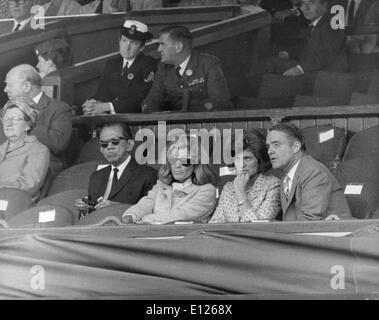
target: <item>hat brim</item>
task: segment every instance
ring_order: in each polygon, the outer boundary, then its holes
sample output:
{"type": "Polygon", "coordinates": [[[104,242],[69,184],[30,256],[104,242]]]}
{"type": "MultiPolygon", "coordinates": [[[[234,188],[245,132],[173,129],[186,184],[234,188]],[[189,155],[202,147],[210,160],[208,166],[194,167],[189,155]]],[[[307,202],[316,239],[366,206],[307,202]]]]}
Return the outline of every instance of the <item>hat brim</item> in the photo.
{"type": "Polygon", "coordinates": [[[147,41],[152,39],[153,38],[153,34],[149,32],[146,32],[144,33],[137,31],[132,32],[134,33],[130,33],[130,29],[129,28],[121,27],[120,30],[120,34],[126,37],[127,38],[134,40],[138,40],[146,42],[147,41]]]}

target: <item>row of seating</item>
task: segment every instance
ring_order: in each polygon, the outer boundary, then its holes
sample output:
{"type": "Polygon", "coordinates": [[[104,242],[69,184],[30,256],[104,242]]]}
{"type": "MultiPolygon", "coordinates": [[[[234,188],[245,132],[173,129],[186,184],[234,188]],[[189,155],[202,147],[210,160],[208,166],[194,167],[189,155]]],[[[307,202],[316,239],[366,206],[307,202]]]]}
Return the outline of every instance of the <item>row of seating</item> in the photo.
{"type": "MultiPolygon", "coordinates": [[[[347,141],[345,130],[331,125],[322,125],[303,129],[308,153],[326,165],[336,176],[344,190],[354,218],[365,219],[378,217],[379,181],[379,126],[369,128],[355,134],[347,141]]],[[[88,223],[88,219],[79,221],[77,209],[74,204],[76,199],[84,197],[87,193],[90,176],[104,160],[99,150],[97,142],[93,139],[87,142],[77,160],[75,165],[62,172],[50,182],[43,198],[33,208],[30,197],[21,191],[10,189],[0,190],[0,206],[2,217],[9,221],[10,226],[26,227],[49,226],[49,222],[52,226],[77,225],[88,223]],[[55,215],[60,217],[52,221],[41,222],[38,216],[40,212],[49,212],[55,209],[55,215]],[[2,201],[8,201],[7,209],[1,208],[2,201]],[[28,217],[25,221],[25,211],[22,215],[17,215],[26,210],[28,217]],[[91,161],[85,156],[89,154],[92,156],[91,161]]],[[[220,192],[227,181],[231,180],[234,176],[222,176],[219,182],[218,188],[220,192]]],[[[120,215],[123,211],[121,207],[114,208],[116,215],[120,215]]],[[[213,165],[213,169],[218,172],[223,165],[213,165]]],[[[99,216],[110,213],[106,211],[98,213],[99,216]]],[[[277,171],[272,173],[280,175],[277,171]]]]}

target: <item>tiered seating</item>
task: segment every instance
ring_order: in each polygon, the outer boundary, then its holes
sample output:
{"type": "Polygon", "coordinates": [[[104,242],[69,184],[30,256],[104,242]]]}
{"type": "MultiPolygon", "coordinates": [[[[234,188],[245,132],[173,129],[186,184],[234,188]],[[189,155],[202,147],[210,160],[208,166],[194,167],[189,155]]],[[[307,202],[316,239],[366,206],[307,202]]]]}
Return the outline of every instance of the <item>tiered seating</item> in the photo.
{"type": "Polygon", "coordinates": [[[339,166],[337,173],[337,178],[342,186],[350,207],[353,217],[361,219],[367,219],[372,218],[377,208],[379,197],[379,164],[378,157],[373,158],[367,158],[365,159],[359,158],[343,161],[339,166]]]}
{"type": "Polygon", "coordinates": [[[30,196],[24,192],[20,190],[16,189],[12,189],[0,188],[0,219],[9,219],[15,216],[21,212],[31,207],[32,205],[32,200],[30,196]]]}
{"type": "Polygon", "coordinates": [[[89,181],[91,175],[97,168],[100,162],[96,161],[87,162],[75,165],[63,171],[56,177],[52,183],[48,193],[48,196],[75,189],[88,189],[89,181]]]}
{"type": "Polygon", "coordinates": [[[294,104],[295,107],[308,106],[315,106],[338,105],[344,105],[349,104],[351,98],[351,94],[353,87],[354,81],[354,77],[352,74],[336,73],[326,72],[322,71],[317,73],[312,95],[311,97],[302,95],[296,96],[294,104]]]}
{"type": "Polygon", "coordinates": [[[343,152],[345,148],[346,142],[346,134],[344,130],[340,128],[329,125],[322,125],[320,126],[309,127],[303,129],[304,136],[306,141],[307,151],[310,155],[324,164],[334,173],[336,173],[337,166],[341,160],[343,152]]]}

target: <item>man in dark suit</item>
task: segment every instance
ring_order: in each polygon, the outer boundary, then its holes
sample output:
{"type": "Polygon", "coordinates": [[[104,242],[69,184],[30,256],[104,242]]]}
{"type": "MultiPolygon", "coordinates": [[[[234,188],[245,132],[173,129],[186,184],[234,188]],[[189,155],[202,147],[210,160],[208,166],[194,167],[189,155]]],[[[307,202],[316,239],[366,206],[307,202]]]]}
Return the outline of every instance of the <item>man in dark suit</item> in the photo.
{"type": "MultiPolygon", "coordinates": [[[[351,27],[351,31],[355,32],[360,27],[372,24],[379,24],[379,2],[376,0],[336,0],[331,3],[331,7],[338,5],[342,6],[345,11],[345,26],[351,27]]],[[[347,45],[350,53],[372,53],[376,47],[377,41],[377,34],[367,34],[365,35],[352,35],[347,37],[347,45]]]]}
{"type": "Polygon", "coordinates": [[[50,168],[54,176],[60,171],[65,168],[64,152],[68,146],[70,140],[72,129],[72,107],[61,101],[49,97],[44,94],[41,89],[41,78],[38,72],[33,66],[24,64],[14,67],[7,73],[5,81],[6,85],[4,90],[10,99],[19,96],[26,96],[32,99],[37,105],[40,112],[35,126],[30,134],[35,135],[40,142],[48,147],[50,151],[50,168]]]}
{"type": "Polygon", "coordinates": [[[120,37],[119,41],[120,51],[120,57],[115,60],[110,60],[106,66],[97,92],[94,99],[87,100],[83,105],[83,113],[86,115],[91,115],[107,113],[136,113],[141,112],[141,102],[146,96],[153,82],[156,69],[156,60],[142,53],[146,41],[151,39],[152,35],[145,24],[137,21],[127,20],[120,30],[120,37]]]}
{"type": "Polygon", "coordinates": [[[283,221],[306,220],[323,220],[329,216],[333,215],[343,218],[351,218],[350,210],[342,189],[334,176],[324,165],[305,153],[306,149],[304,136],[299,128],[292,124],[285,123],[281,123],[272,127],[269,131],[266,140],[268,147],[268,152],[272,165],[273,169],[282,169],[285,174],[280,188],[283,217],[283,221]]]}
{"type": "Polygon", "coordinates": [[[106,160],[108,161],[109,165],[102,169],[93,173],[90,179],[89,188],[88,192],[90,200],[97,200],[101,197],[104,199],[95,207],[98,209],[111,205],[120,203],[135,204],[153,187],[157,180],[156,170],[146,165],[141,165],[137,163],[130,153],[134,146],[134,141],[129,127],[124,123],[113,123],[104,125],[101,129],[99,136],[100,150],[106,160]]]}
{"type": "Polygon", "coordinates": [[[9,11],[13,19],[14,19],[13,24],[7,24],[6,30],[2,30],[2,33],[9,33],[24,30],[31,29],[31,25],[32,15],[31,9],[34,4],[34,0],[8,0],[9,11]]]}
{"type": "Polygon", "coordinates": [[[314,72],[322,70],[326,70],[338,72],[344,72],[347,68],[347,61],[345,49],[345,35],[343,30],[332,28],[328,2],[327,0],[302,0],[301,10],[306,18],[310,23],[309,35],[300,46],[291,52],[280,52],[278,57],[274,57],[269,60],[265,67],[265,72],[281,74],[285,76],[297,76],[306,73],[314,72]]]}
{"type": "Polygon", "coordinates": [[[161,53],[161,62],[158,66],[158,70],[152,87],[147,97],[142,103],[142,112],[173,111],[210,111],[233,108],[230,102],[229,92],[226,80],[223,74],[220,61],[217,57],[192,50],[192,36],[190,32],[186,27],[180,26],[171,26],[162,30],[160,34],[158,51],[161,53]]]}

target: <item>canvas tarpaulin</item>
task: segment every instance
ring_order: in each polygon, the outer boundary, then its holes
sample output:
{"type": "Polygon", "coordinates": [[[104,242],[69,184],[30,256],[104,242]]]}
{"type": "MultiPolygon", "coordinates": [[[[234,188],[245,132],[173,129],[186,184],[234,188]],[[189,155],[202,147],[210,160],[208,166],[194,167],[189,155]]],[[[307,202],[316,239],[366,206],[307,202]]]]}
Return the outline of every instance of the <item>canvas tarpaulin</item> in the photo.
{"type": "Polygon", "coordinates": [[[340,237],[284,234],[249,230],[233,230],[195,231],[183,237],[159,238],[135,238],[126,236],[119,228],[109,228],[108,236],[82,233],[69,234],[61,233],[41,233],[37,231],[25,234],[0,236],[0,298],[95,298],[108,297],[131,298],[146,297],[211,296],[254,294],[335,294],[368,293],[377,292],[379,287],[379,236],[376,231],[350,236],[340,237]]]}

